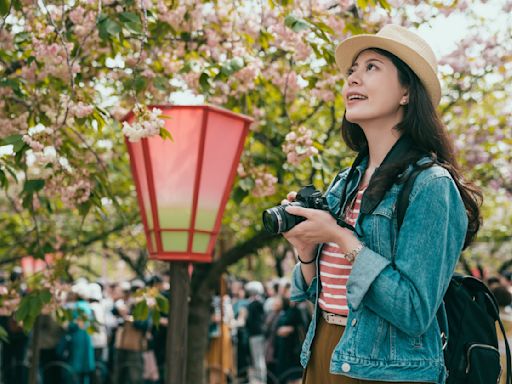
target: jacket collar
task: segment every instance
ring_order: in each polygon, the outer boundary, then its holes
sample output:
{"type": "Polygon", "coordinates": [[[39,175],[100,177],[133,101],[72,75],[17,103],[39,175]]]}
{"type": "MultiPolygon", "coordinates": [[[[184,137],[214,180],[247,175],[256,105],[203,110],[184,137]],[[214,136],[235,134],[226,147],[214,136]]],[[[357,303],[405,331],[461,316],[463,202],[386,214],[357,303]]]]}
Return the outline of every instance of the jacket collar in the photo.
{"type": "MultiPolygon", "coordinates": [[[[340,200],[340,215],[343,215],[347,203],[352,197],[367,167],[369,159],[368,148],[366,147],[361,150],[352,165],[341,193],[340,200]]],[[[398,141],[393,146],[387,154],[380,167],[375,170],[375,176],[382,172],[382,165],[396,162],[403,158],[409,150],[414,144],[411,138],[407,135],[402,135],[398,141]]],[[[362,200],[358,222],[359,224],[365,216],[373,212],[383,198],[386,191],[382,191],[382,193],[373,196],[365,193],[362,200]]]]}

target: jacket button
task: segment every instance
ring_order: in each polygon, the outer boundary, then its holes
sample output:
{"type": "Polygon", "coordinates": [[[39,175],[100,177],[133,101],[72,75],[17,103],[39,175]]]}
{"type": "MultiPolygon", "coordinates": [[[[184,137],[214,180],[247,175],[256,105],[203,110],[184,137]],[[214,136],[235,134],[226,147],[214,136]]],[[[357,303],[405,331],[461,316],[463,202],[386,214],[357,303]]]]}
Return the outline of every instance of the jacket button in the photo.
{"type": "Polygon", "coordinates": [[[357,323],[357,319],[355,318],[354,318],[351,323],[352,327],[354,327],[357,323]]]}
{"type": "Polygon", "coordinates": [[[342,367],[342,371],[345,372],[349,372],[351,368],[350,364],[346,363],[343,363],[341,369],[342,367]]]}

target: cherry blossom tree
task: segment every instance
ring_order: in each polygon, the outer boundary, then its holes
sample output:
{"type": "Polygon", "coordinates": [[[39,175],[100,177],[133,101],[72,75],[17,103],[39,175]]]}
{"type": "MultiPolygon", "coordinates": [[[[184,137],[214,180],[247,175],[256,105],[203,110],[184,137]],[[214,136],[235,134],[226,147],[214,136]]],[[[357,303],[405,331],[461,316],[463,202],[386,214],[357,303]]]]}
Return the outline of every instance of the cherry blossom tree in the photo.
{"type": "MultiPolygon", "coordinates": [[[[350,164],[353,155],[340,140],[339,128],[344,109],[341,93],[343,77],[334,64],[334,49],[338,41],[350,35],[376,31],[390,21],[412,28],[440,19],[463,14],[472,21],[467,34],[454,51],[440,59],[445,95],[439,108],[459,150],[459,158],[469,177],[480,184],[485,192],[484,226],[479,239],[492,242],[507,239],[511,219],[511,180],[512,112],[507,97],[511,90],[512,57],[510,17],[493,30],[478,9],[489,5],[483,0],[438,1],[334,0],[279,0],[258,1],[76,0],[62,1],[0,0],[0,168],[2,235],[0,246],[4,263],[29,254],[43,259],[45,254],[59,254],[58,262],[41,275],[30,298],[39,303],[34,310],[21,310],[19,317],[29,329],[44,303],[56,304],[53,283],[87,252],[110,252],[119,247],[138,249],[145,247],[124,141],[159,134],[170,140],[173,134],[161,128],[163,116],[150,105],[180,101],[175,96],[185,91],[207,102],[255,117],[238,170],[238,178],[226,211],[222,236],[231,244],[212,265],[196,267],[191,313],[191,332],[205,336],[211,288],[228,266],[276,240],[262,232],[260,211],[279,202],[288,191],[310,183],[323,190],[341,167],[350,164]],[[119,123],[129,110],[137,111],[137,119],[133,125],[119,123]]],[[[191,339],[189,381],[202,382],[201,370],[195,364],[202,361],[206,337],[191,339]]],[[[511,13],[512,1],[502,0],[499,6],[505,16],[511,13]]]]}

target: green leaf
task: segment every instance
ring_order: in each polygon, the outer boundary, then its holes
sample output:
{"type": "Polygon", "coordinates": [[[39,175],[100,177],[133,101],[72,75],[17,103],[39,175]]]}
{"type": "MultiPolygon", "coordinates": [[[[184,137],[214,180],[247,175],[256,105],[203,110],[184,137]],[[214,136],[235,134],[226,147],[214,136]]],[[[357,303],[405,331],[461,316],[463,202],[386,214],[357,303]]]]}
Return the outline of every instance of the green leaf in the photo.
{"type": "Polygon", "coordinates": [[[146,79],[141,76],[136,76],[133,82],[133,85],[137,93],[145,89],[146,87],[146,79]]]}
{"type": "Polygon", "coordinates": [[[232,196],[233,201],[237,204],[240,204],[243,200],[249,194],[247,190],[242,189],[241,187],[238,187],[233,191],[232,196]]]}
{"type": "Polygon", "coordinates": [[[387,0],[378,0],[379,4],[386,10],[391,10],[391,5],[389,4],[387,0]]]}
{"type": "Polygon", "coordinates": [[[244,179],[240,179],[238,185],[239,183],[240,188],[245,191],[249,191],[253,189],[254,187],[254,181],[250,178],[242,178],[244,179]]]}
{"type": "Polygon", "coordinates": [[[140,19],[138,15],[134,13],[130,12],[123,12],[118,15],[120,21],[125,22],[132,22],[136,23],[139,22],[140,24],[140,19]]]}
{"type": "Polygon", "coordinates": [[[155,87],[156,88],[162,91],[165,91],[167,88],[169,83],[168,79],[162,76],[158,76],[153,79],[153,83],[155,87]]]}
{"type": "Polygon", "coordinates": [[[130,31],[137,34],[141,34],[143,30],[142,24],[140,18],[137,14],[130,12],[124,12],[120,14],[119,13],[118,17],[121,22],[122,22],[123,26],[127,28],[130,31]]]}
{"type": "Polygon", "coordinates": [[[22,137],[22,135],[19,135],[15,134],[17,135],[13,135],[3,138],[0,142],[0,146],[8,145],[13,144],[13,145],[21,141],[22,142],[23,142],[22,137]]]}
{"type": "Polygon", "coordinates": [[[310,29],[310,24],[304,20],[296,17],[292,15],[287,15],[285,18],[285,25],[290,28],[295,32],[299,32],[303,30],[310,29]]]}
{"type": "Polygon", "coordinates": [[[85,203],[79,205],[78,210],[79,208],[79,213],[81,217],[85,217],[88,213],[90,210],[92,206],[92,203],[89,198],[85,203]]]}
{"type": "MultiPolygon", "coordinates": [[[[19,44],[30,40],[31,38],[31,34],[27,32],[20,32],[15,35],[14,42],[17,44],[19,44]]],[[[28,64],[30,64],[29,62],[28,64]]]]}
{"type": "Polygon", "coordinates": [[[31,180],[26,180],[24,186],[23,191],[30,194],[37,191],[41,190],[44,186],[45,185],[45,181],[41,179],[33,179],[31,180]]]}
{"type": "Polygon", "coordinates": [[[366,0],[357,0],[357,4],[358,8],[363,9],[365,9],[367,7],[368,3],[366,0]]]}
{"type": "Polygon", "coordinates": [[[8,0],[0,0],[0,16],[4,16],[7,15],[10,9],[10,1],[8,0]]]}
{"type": "Polygon", "coordinates": [[[49,303],[51,300],[52,296],[49,290],[47,289],[43,289],[45,290],[41,290],[39,296],[42,302],[45,304],[49,303]]]}
{"type": "Polygon", "coordinates": [[[260,31],[259,39],[258,39],[261,46],[264,50],[267,50],[270,46],[270,42],[274,39],[272,34],[262,31],[261,33],[260,31]]]}
{"type": "Polygon", "coordinates": [[[205,72],[204,72],[200,75],[199,79],[199,83],[203,92],[210,90],[211,86],[210,82],[209,81],[209,75],[205,72]]]}
{"type": "Polygon", "coordinates": [[[117,37],[121,31],[121,27],[116,21],[111,19],[105,14],[101,14],[98,18],[97,25],[99,31],[99,35],[101,39],[105,40],[111,37],[117,37]]]}
{"type": "Polygon", "coordinates": [[[243,68],[245,64],[243,59],[239,57],[235,57],[237,58],[233,58],[230,62],[230,66],[233,72],[235,72],[243,68]]]}
{"type": "Polygon", "coordinates": [[[22,80],[15,78],[11,78],[7,79],[5,78],[0,80],[0,86],[6,86],[11,88],[17,96],[22,97],[24,97],[23,93],[20,86],[20,81],[22,80]]]}
{"type": "Polygon", "coordinates": [[[32,329],[36,319],[36,317],[30,315],[26,317],[23,322],[23,330],[27,333],[32,329]]]}
{"type": "Polygon", "coordinates": [[[165,128],[161,128],[160,131],[160,135],[164,140],[169,139],[170,141],[174,141],[171,133],[165,128]]]}
{"type": "Polygon", "coordinates": [[[0,185],[5,188],[8,184],[8,182],[5,174],[3,170],[0,169],[0,185]]]}
{"type": "Polygon", "coordinates": [[[30,296],[26,296],[21,299],[18,308],[15,313],[15,320],[20,321],[24,321],[25,318],[29,315],[30,311],[30,296]]]}
{"type": "Polygon", "coordinates": [[[13,145],[13,152],[19,152],[22,148],[26,146],[25,142],[23,140],[22,135],[12,135],[7,137],[0,141],[0,146],[9,145],[13,145]]]}

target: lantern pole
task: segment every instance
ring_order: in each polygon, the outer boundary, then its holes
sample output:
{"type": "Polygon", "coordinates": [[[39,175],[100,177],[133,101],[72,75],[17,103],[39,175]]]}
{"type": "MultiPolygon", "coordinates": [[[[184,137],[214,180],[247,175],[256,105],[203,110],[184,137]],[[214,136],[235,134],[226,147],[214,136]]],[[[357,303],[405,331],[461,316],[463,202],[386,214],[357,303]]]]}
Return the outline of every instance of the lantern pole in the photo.
{"type": "Polygon", "coordinates": [[[170,298],[169,327],[167,332],[166,359],[166,384],[182,384],[186,382],[187,337],[188,333],[188,301],[190,290],[190,279],[188,271],[188,262],[170,262],[170,298]]]}

